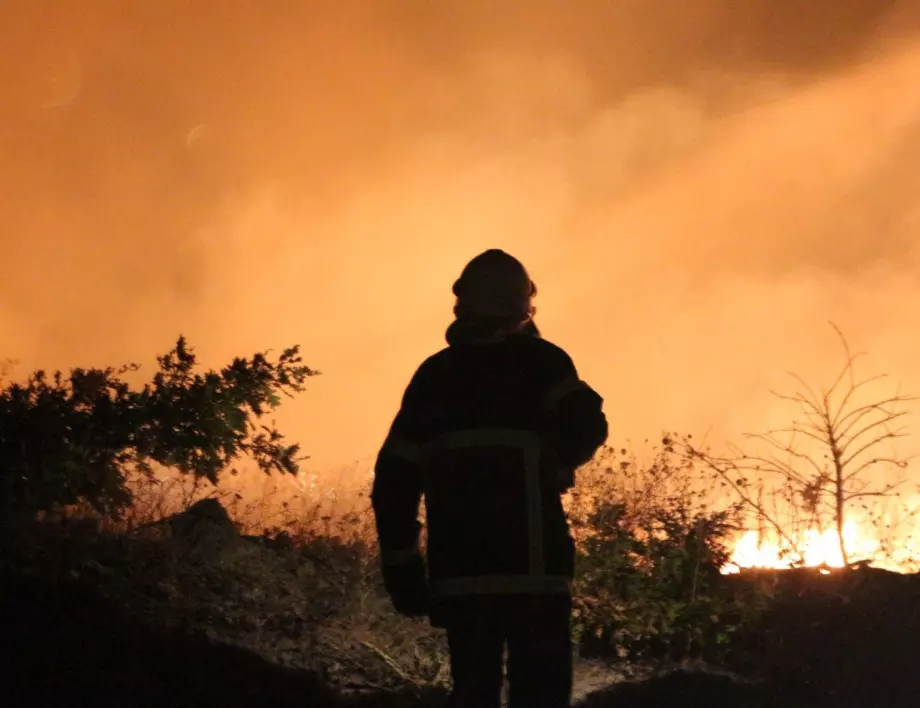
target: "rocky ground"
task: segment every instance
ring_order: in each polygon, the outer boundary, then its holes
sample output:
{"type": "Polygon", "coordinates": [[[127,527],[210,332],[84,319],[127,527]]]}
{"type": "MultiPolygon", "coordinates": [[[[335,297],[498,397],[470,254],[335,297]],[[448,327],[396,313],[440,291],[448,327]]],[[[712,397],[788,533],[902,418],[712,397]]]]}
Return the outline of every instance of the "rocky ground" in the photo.
{"type": "MultiPolygon", "coordinates": [[[[329,542],[296,545],[285,541],[240,536],[215,513],[184,517],[131,535],[106,535],[82,526],[35,528],[4,541],[0,591],[1,669],[7,678],[4,705],[183,706],[443,706],[448,674],[447,656],[442,635],[421,623],[396,617],[372,580],[375,568],[363,565],[361,548],[329,542]]],[[[748,634],[723,671],[699,666],[657,673],[621,665],[579,661],[576,671],[576,697],[582,707],[721,706],[879,707],[913,705],[920,690],[915,634],[920,627],[920,583],[914,578],[865,569],[825,575],[812,571],[754,574],[732,579],[739,592],[769,592],[774,598],[761,626],[748,634]]]]}

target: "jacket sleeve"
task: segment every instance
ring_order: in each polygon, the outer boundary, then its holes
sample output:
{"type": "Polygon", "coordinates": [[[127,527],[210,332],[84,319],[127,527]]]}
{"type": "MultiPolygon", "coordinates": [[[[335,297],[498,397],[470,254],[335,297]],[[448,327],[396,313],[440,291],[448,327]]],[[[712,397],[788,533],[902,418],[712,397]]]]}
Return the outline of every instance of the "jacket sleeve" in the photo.
{"type": "Polygon", "coordinates": [[[386,566],[399,566],[413,561],[420,556],[419,545],[419,534],[421,527],[418,517],[423,485],[423,448],[422,427],[426,418],[422,407],[422,388],[417,372],[404,394],[402,403],[376,460],[371,497],[375,517],[382,564],[386,566]]]}
{"type": "Polygon", "coordinates": [[[547,432],[557,463],[564,468],[574,469],[590,461],[599,448],[606,442],[608,435],[608,424],[603,408],[603,398],[580,378],[572,361],[567,358],[544,400],[544,407],[548,421],[547,432]]]}

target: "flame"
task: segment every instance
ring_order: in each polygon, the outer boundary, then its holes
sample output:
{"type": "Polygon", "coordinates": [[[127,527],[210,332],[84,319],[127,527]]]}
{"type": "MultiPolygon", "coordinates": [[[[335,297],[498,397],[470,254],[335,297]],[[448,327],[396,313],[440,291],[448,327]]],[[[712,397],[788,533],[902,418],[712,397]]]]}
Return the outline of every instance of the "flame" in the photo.
{"type": "MultiPolygon", "coordinates": [[[[726,574],[738,573],[743,569],[769,568],[774,569],[785,569],[794,567],[841,568],[845,565],[836,528],[817,529],[809,528],[785,539],[776,533],[763,533],[751,530],[742,533],[734,543],[730,560],[722,570],[726,574]]],[[[898,538],[885,543],[880,536],[878,525],[868,521],[850,519],[843,524],[843,536],[849,562],[868,562],[871,566],[899,572],[916,572],[920,566],[920,545],[911,533],[900,534],[898,538]]]]}

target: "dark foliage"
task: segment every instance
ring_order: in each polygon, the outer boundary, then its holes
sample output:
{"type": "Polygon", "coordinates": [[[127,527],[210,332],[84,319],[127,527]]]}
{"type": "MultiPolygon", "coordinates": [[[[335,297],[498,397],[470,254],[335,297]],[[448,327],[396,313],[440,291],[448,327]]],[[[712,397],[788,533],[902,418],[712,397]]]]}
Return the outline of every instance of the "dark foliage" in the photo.
{"type": "Polygon", "coordinates": [[[719,509],[708,507],[700,490],[694,487],[696,476],[692,463],[677,457],[668,438],[649,464],[641,467],[623,451],[606,450],[593,470],[588,468],[575,493],[581,496],[580,513],[575,515],[576,530],[582,537],[576,562],[576,620],[582,648],[589,655],[613,654],[628,659],[679,660],[703,656],[713,658],[726,649],[733,635],[756,613],[757,605],[742,601],[730,591],[720,570],[729,559],[728,542],[735,528],[736,506],[719,509]]]}
{"type": "Polygon", "coordinates": [[[280,396],[302,391],[306,378],[319,373],[303,365],[297,346],[286,350],[274,361],[261,353],[249,358],[236,358],[223,370],[198,372],[195,354],[181,336],[173,350],[158,358],[159,368],[151,382],[136,390],[122,377],[138,369],[137,365],[100,369],[73,369],[69,375],[36,371],[23,383],[10,383],[0,393],[0,509],[7,515],[29,515],[76,503],[90,504],[98,513],[115,514],[132,502],[125,484],[126,472],[136,470],[150,474],[153,464],[168,467],[215,482],[220,472],[243,455],[252,458],[263,471],[297,472],[299,445],[287,443],[276,427],[257,423],[262,416],[280,403],[280,396]]]}

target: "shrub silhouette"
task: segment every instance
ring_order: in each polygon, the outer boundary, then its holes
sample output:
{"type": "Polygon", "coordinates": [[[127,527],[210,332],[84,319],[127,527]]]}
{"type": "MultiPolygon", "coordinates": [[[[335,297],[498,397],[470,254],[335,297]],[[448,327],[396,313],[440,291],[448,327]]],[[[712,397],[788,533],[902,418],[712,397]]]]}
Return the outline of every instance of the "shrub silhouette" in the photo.
{"type": "Polygon", "coordinates": [[[236,358],[222,370],[196,371],[197,359],[183,336],[171,351],[157,358],[159,367],[151,382],[136,390],[122,376],[139,368],[133,364],[117,368],[72,369],[69,375],[34,371],[24,383],[9,383],[0,393],[0,509],[10,518],[85,502],[101,514],[116,515],[132,502],[124,480],[128,471],[151,473],[155,464],[216,482],[219,473],[240,456],[250,456],[261,470],[297,473],[299,445],[289,444],[274,426],[258,424],[258,419],[280,404],[280,396],[302,392],[306,378],[320,373],[303,365],[297,346],[284,350],[275,361],[262,352],[250,358],[236,358]]]}
{"type": "Polygon", "coordinates": [[[679,457],[668,436],[646,466],[625,451],[604,448],[594,462],[581,470],[570,504],[577,545],[575,592],[575,622],[582,648],[591,655],[611,653],[625,658],[678,659],[718,654],[756,609],[735,597],[719,571],[729,559],[728,543],[737,522],[738,506],[713,507],[697,484],[698,475],[692,461],[679,457]]]}

